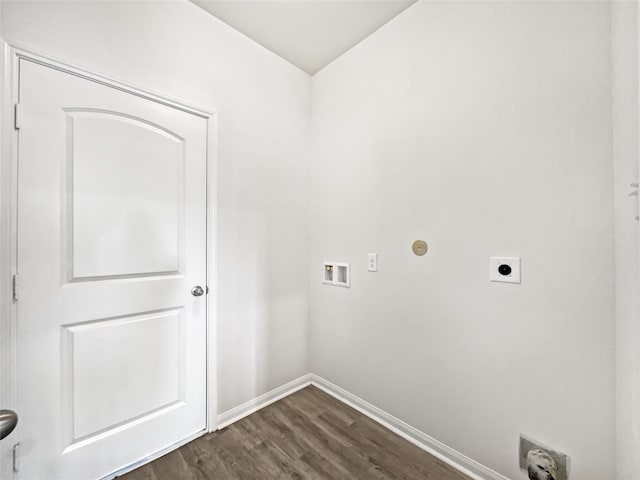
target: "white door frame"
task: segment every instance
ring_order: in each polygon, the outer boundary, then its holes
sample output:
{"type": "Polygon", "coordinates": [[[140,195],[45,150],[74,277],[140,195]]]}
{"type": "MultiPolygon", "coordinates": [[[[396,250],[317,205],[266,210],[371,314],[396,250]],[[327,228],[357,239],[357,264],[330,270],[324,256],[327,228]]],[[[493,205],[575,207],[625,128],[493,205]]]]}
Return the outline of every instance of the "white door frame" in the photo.
{"type": "MultiPolygon", "coordinates": [[[[125,82],[88,71],[14,45],[2,42],[5,72],[3,80],[4,88],[1,93],[3,102],[1,138],[0,143],[0,351],[0,408],[18,409],[16,392],[17,388],[16,367],[17,359],[16,304],[13,300],[13,276],[17,268],[17,207],[18,131],[14,129],[14,106],[19,101],[19,61],[24,59],[113,88],[178,109],[203,118],[207,121],[207,269],[207,284],[209,291],[207,298],[207,419],[206,432],[217,430],[217,357],[216,353],[217,337],[217,201],[217,112],[193,106],[183,101],[133,86],[125,82]]],[[[0,479],[9,480],[12,476],[12,452],[14,444],[19,441],[19,427],[18,423],[16,439],[13,434],[0,443],[0,479]]],[[[111,478],[137,467],[195,438],[185,439],[177,444],[105,477],[111,478]]]]}

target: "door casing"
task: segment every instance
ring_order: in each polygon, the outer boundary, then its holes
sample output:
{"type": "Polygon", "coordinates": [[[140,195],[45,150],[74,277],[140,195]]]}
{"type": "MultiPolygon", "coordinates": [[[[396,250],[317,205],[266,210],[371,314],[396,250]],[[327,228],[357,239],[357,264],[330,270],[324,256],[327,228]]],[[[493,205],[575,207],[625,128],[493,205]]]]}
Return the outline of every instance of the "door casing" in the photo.
{"type": "MultiPolygon", "coordinates": [[[[217,430],[217,358],[216,354],[217,336],[217,197],[217,112],[199,107],[116,79],[89,71],[15,45],[6,44],[0,40],[4,62],[3,89],[1,93],[3,102],[0,144],[0,408],[18,409],[16,392],[17,388],[16,366],[17,362],[16,303],[13,299],[13,276],[17,271],[17,219],[18,131],[14,127],[14,107],[19,101],[19,60],[25,59],[150,100],[170,106],[203,118],[207,121],[207,212],[206,227],[207,284],[209,291],[207,302],[207,418],[206,431],[211,432],[217,430]]],[[[0,479],[7,480],[13,478],[13,447],[19,440],[19,423],[15,432],[0,443],[0,479]]],[[[105,480],[134,469],[195,438],[186,438],[166,449],[106,476],[105,480]]]]}

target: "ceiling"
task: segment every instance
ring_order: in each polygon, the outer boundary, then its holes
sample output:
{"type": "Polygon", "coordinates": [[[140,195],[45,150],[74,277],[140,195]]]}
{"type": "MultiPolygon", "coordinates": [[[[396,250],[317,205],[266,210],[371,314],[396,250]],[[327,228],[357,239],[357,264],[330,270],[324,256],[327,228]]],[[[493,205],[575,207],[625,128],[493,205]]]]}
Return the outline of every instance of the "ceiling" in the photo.
{"type": "Polygon", "coordinates": [[[312,75],[328,64],[414,3],[415,0],[190,0],[200,7],[280,56],[312,75]]]}

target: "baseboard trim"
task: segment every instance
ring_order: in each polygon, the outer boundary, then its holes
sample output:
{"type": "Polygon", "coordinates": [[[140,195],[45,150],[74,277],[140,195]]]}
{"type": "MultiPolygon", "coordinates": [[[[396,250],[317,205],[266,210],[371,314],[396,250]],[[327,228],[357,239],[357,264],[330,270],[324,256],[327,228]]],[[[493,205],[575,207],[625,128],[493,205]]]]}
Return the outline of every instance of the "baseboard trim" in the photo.
{"type": "Polygon", "coordinates": [[[340,387],[317,375],[310,374],[310,383],[333,397],[354,408],[373,420],[448,464],[459,471],[475,480],[509,480],[508,478],[481,464],[386,412],[340,387]]]}
{"type": "Polygon", "coordinates": [[[229,410],[217,416],[217,429],[221,429],[273,403],[306,387],[311,384],[311,374],[306,374],[290,382],[257,397],[229,410]]]}
{"type": "Polygon", "coordinates": [[[433,455],[462,473],[474,480],[511,480],[506,477],[470,458],[379,408],[342,388],[315,374],[307,374],[229,410],[217,416],[219,430],[265,407],[312,384],[342,402],[348,405],[422,449],[433,455]]]}

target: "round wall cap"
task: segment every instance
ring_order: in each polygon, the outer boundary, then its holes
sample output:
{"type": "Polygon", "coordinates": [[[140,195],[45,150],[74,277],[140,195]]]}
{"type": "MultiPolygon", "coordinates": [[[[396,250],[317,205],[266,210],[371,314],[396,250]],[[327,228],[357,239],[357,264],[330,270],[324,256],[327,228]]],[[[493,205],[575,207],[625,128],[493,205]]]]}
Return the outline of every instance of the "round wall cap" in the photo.
{"type": "Polygon", "coordinates": [[[413,242],[412,246],[412,250],[414,254],[418,256],[422,256],[426,254],[428,250],[428,246],[426,242],[422,240],[417,240],[413,242]]]}

